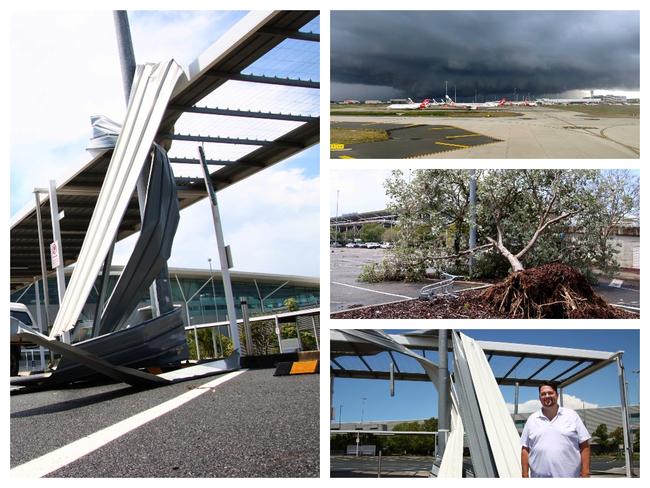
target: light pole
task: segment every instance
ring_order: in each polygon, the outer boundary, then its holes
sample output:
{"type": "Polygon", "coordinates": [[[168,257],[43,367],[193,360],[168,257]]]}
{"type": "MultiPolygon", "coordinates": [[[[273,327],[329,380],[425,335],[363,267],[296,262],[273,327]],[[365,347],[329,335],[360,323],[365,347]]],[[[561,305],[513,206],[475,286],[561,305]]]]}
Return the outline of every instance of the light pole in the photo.
{"type": "Polygon", "coordinates": [[[364,415],[365,401],[368,399],[364,397],[362,398],[361,417],[361,428],[363,431],[364,415]]]}
{"type": "Polygon", "coordinates": [[[342,410],[343,406],[344,405],[340,404],[339,409],[339,430],[341,430],[342,422],[342,410]]]}

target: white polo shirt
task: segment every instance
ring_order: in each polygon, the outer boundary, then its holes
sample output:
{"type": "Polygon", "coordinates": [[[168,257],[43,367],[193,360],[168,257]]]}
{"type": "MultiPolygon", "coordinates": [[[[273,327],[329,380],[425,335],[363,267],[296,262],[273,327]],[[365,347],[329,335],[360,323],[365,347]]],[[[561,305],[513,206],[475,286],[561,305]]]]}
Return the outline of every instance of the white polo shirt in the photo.
{"type": "Polygon", "coordinates": [[[544,415],[541,409],[530,415],[523,430],[521,438],[521,446],[529,449],[529,465],[532,477],[579,477],[581,468],[579,444],[591,438],[582,421],[575,411],[567,408],[559,407],[557,414],[551,421],[544,415]]]}

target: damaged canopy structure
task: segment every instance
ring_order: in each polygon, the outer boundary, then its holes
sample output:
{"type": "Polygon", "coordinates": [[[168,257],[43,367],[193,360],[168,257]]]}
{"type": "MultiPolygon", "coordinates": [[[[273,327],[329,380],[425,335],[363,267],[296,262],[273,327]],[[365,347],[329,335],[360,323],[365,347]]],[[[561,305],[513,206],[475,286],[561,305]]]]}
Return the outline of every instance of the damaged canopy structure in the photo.
{"type": "MultiPolygon", "coordinates": [[[[631,451],[629,445],[629,426],[622,360],[622,352],[606,352],[521,344],[477,341],[458,331],[419,331],[403,335],[390,335],[376,330],[331,330],[331,378],[390,379],[412,381],[431,381],[438,391],[440,399],[444,393],[439,390],[438,366],[426,357],[426,351],[438,351],[440,334],[450,335],[448,352],[453,354],[453,373],[449,391],[452,401],[449,407],[451,415],[451,428],[441,460],[436,460],[432,470],[438,477],[458,477],[471,474],[478,477],[521,477],[519,436],[498,385],[537,386],[545,381],[557,381],[562,395],[563,388],[588,375],[614,363],[618,365],[628,476],[631,476],[631,451]],[[496,358],[516,358],[515,365],[504,374],[495,377],[489,362],[496,358]],[[423,367],[424,373],[401,369],[395,359],[396,351],[413,358],[423,367]],[[382,353],[387,353],[394,368],[394,372],[372,366],[369,358],[382,353]],[[529,360],[538,361],[543,360],[543,365],[530,374],[521,374],[527,369],[516,367],[529,360]],[[570,364],[559,373],[542,374],[551,364],[562,361],[570,364]],[[470,451],[471,471],[463,466],[464,436],[470,451]],[[357,357],[354,361],[345,357],[357,357]],[[355,363],[362,367],[350,367],[355,363]]],[[[439,402],[439,417],[443,416],[439,402]]],[[[380,363],[379,356],[374,363],[380,363]]]]}
{"type": "MultiPolygon", "coordinates": [[[[78,198],[91,197],[81,205],[95,205],[91,216],[72,212],[74,225],[83,227],[73,232],[61,225],[62,244],[65,264],[77,262],[48,338],[27,328],[20,329],[19,334],[29,335],[33,342],[62,354],[63,358],[47,380],[51,384],[76,380],[97,373],[134,384],[156,385],[169,381],[133,369],[147,366],[177,364],[189,355],[180,309],[169,306],[152,319],[133,324],[129,321],[146,289],[163,268],[170,255],[180,209],[206,196],[205,185],[200,179],[174,177],[172,163],[191,164],[199,162],[173,156],[175,140],[206,144],[237,144],[253,147],[238,159],[230,161],[211,159],[207,163],[223,167],[209,176],[215,188],[221,189],[318,142],[319,117],[231,110],[205,107],[199,110],[194,104],[213,95],[228,80],[240,80],[246,83],[294,86],[318,89],[318,82],[249,75],[241,73],[288,38],[316,42],[319,37],[298,31],[317,16],[317,12],[275,12],[250,13],[188,67],[188,78],[175,60],[138,66],[131,90],[126,118],[113,149],[99,154],[83,169],[57,189],[60,208],[67,212],[67,196],[71,196],[78,210],[78,198]],[[141,231],[132,254],[106,305],[95,319],[93,338],[70,346],[55,339],[75,327],[113,242],[135,231],[141,231]],[[181,135],[174,128],[183,127],[186,113],[197,113],[215,117],[226,116],[292,121],[292,130],[275,131],[274,140],[238,139],[216,135],[181,135]],[[134,222],[131,216],[136,184],[144,170],[147,186],[142,218],[134,222]],[[89,176],[94,178],[94,188],[88,188],[89,176]]],[[[12,225],[12,286],[36,280],[37,260],[43,265],[43,249],[31,244],[20,245],[26,231],[36,236],[31,213],[27,212],[12,225]]]]}

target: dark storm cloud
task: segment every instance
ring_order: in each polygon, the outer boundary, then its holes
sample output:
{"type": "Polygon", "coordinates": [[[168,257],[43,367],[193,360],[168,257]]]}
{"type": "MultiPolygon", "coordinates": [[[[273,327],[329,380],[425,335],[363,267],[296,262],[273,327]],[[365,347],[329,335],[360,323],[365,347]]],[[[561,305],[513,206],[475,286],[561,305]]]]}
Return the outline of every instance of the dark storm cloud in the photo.
{"type": "Polygon", "coordinates": [[[512,94],[515,87],[520,94],[530,93],[537,96],[559,93],[570,90],[617,89],[634,91],[639,89],[640,24],[638,11],[504,11],[500,12],[444,11],[379,11],[375,12],[335,11],[331,19],[331,77],[333,98],[353,85],[369,87],[387,86],[386,91],[420,97],[444,94],[444,80],[448,80],[451,94],[455,84],[459,97],[474,97],[475,91],[484,96],[512,94]]]}

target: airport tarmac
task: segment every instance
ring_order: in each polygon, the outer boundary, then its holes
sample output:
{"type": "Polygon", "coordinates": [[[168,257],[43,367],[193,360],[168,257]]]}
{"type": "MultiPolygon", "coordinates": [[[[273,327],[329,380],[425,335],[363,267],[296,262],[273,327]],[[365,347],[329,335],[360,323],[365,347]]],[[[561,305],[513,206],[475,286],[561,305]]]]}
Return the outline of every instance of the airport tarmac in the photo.
{"type": "Polygon", "coordinates": [[[44,476],[53,477],[318,477],[320,453],[319,430],[319,375],[273,376],[274,369],[247,370],[217,386],[204,386],[220,377],[215,376],[148,390],[139,390],[124,384],[112,384],[17,394],[11,395],[11,450],[10,465],[12,469],[42,456],[38,466],[57,465],[53,451],[61,448],[72,460],[44,476]],[[90,452],[86,452],[74,442],[100,432],[105,436],[124,421],[132,422],[136,415],[169,402],[188,392],[202,390],[201,395],[159,416],[90,452]]]}
{"type": "MultiPolygon", "coordinates": [[[[367,283],[356,280],[366,264],[381,262],[385,253],[385,249],[343,248],[334,248],[330,255],[330,313],[338,312],[364,306],[384,304],[397,301],[419,298],[420,289],[425,285],[434,281],[416,283],[394,282],[367,283]]],[[[628,277],[620,287],[609,287],[609,280],[602,280],[594,287],[594,291],[605,299],[608,303],[625,307],[630,311],[637,311],[640,307],[640,294],[638,277],[632,279],[628,277]]],[[[451,290],[456,292],[482,285],[475,282],[457,282],[451,290]]]]}
{"type": "MultiPolygon", "coordinates": [[[[430,125],[434,126],[443,124],[498,140],[492,143],[418,156],[422,158],[591,158],[595,159],[608,158],[639,158],[640,150],[640,119],[629,117],[596,117],[577,112],[555,109],[548,107],[516,108],[521,117],[466,117],[388,116],[384,117],[372,116],[331,116],[331,122],[351,122],[362,123],[369,128],[374,124],[430,125]]],[[[410,156],[391,153],[382,157],[399,159],[410,156]]],[[[341,153],[332,152],[331,158],[341,157],[341,153]]]]}

